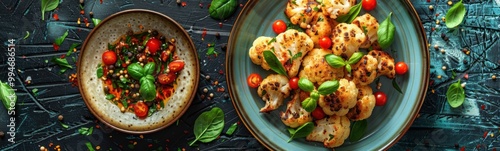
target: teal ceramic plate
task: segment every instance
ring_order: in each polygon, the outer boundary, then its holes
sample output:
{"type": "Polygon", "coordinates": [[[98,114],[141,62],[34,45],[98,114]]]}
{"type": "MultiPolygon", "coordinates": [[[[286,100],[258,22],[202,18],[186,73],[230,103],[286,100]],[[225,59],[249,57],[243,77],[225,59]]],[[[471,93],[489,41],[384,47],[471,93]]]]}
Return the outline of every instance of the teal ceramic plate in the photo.
{"type": "MultiPolygon", "coordinates": [[[[392,11],[392,21],[396,28],[395,40],[390,49],[385,49],[398,61],[405,61],[410,67],[408,73],[403,76],[396,76],[403,93],[402,95],[392,87],[392,81],[384,77],[380,78],[382,83],[382,89],[388,96],[388,103],[382,107],[375,107],[372,115],[368,120],[367,132],[361,140],[356,142],[347,141],[335,150],[377,150],[386,149],[393,145],[407,130],[415,119],[424,100],[429,78],[429,54],[423,28],[415,10],[407,0],[378,0],[377,8],[370,13],[381,22],[392,11]]],[[[247,76],[251,73],[258,73],[264,78],[273,71],[266,71],[259,66],[252,63],[248,55],[248,51],[255,39],[260,36],[277,36],[272,30],[272,23],[277,19],[287,20],[284,12],[287,1],[252,0],[245,5],[232,30],[229,41],[226,63],[228,72],[227,77],[229,90],[234,107],[245,125],[256,138],[266,147],[273,150],[329,150],[320,143],[306,141],[304,138],[287,143],[289,136],[286,126],[280,121],[279,112],[286,110],[286,102],[276,111],[269,113],[260,113],[259,109],[266,104],[258,96],[255,89],[249,87],[246,83],[247,76]]]]}

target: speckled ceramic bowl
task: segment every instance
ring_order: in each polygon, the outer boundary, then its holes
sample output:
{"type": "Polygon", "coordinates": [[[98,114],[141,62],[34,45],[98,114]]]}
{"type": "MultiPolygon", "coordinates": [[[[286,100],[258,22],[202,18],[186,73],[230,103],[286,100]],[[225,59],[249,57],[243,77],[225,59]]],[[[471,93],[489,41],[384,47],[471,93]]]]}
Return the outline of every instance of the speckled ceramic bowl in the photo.
{"type": "Polygon", "coordinates": [[[175,122],[187,109],[191,103],[197,87],[199,78],[199,66],[197,60],[197,54],[193,43],[184,29],[172,19],[167,16],[160,13],[148,10],[126,10],[112,15],[105,19],[96,27],[91,32],[83,44],[79,58],[78,67],[78,80],[80,92],[89,110],[102,122],[118,130],[129,133],[148,133],[156,131],[166,127],[175,122]],[[186,62],[185,68],[179,74],[177,81],[178,86],[173,95],[163,109],[148,117],[143,119],[136,118],[135,114],[130,112],[122,113],[118,107],[110,101],[105,99],[105,94],[103,90],[103,82],[96,75],[96,71],[98,64],[102,62],[101,57],[102,53],[107,49],[108,43],[113,43],[121,36],[131,29],[135,32],[141,32],[140,26],[143,26],[142,30],[155,29],[168,38],[172,38],[176,39],[176,52],[180,58],[186,62]]]}
{"type": "MultiPolygon", "coordinates": [[[[385,106],[375,108],[371,117],[367,119],[368,125],[365,135],[361,140],[354,142],[347,141],[341,146],[334,149],[338,151],[347,150],[385,150],[394,144],[407,130],[415,119],[424,100],[428,85],[429,77],[429,54],[424,30],[416,12],[408,0],[377,0],[377,8],[369,12],[381,22],[386,18],[389,13],[393,11],[392,22],[396,27],[395,40],[389,49],[385,49],[398,61],[405,61],[409,66],[408,74],[396,77],[403,94],[397,92],[393,87],[390,79],[381,76],[382,90],[388,95],[388,100],[385,106]]],[[[231,32],[228,44],[227,59],[227,76],[228,86],[232,101],[244,124],[250,131],[263,145],[272,150],[305,150],[309,151],[332,150],[324,147],[323,143],[309,142],[302,138],[287,142],[290,136],[286,126],[282,122],[279,116],[280,111],[285,111],[287,101],[279,109],[266,114],[258,111],[266,104],[257,94],[257,89],[250,88],[246,83],[247,77],[252,73],[259,73],[263,78],[274,72],[265,70],[258,65],[253,64],[248,54],[249,49],[256,38],[260,36],[276,36],[272,29],[273,22],[278,19],[288,20],[285,15],[286,0],[254,0],[247,3],[240,14],[231,32]]],[[[362,10],[361,15],[366,12],[362,10]]]]}

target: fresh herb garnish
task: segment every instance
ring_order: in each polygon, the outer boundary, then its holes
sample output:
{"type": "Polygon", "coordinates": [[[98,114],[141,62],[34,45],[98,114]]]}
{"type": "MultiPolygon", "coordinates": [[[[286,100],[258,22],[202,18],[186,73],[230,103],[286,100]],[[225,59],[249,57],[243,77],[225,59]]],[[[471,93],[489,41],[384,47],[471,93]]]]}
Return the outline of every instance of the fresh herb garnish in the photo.
{"type": "Polygon", "coordinates": [[[67,129],[68,127],[69,129],[69,125],[65,124],[61,122],[59,122],[63,128],[67,129]]]}
{"type": "Polygon", "coordinates": [[[363,53],[359,52],[356,52],[352,54],[350,58],[346,61],[342,58],[333,54],[329,54],[324,57],[326,61],[331,67],[338,68],[345,66],[345,68],[350,74],[351,72],[351,65],[357,63],[363,57],[363,53]]]}
{"type": "Polygon", "coordinates": [[[25,39],[26,39],[30,36],[30,32],[28,31],[26,31],[26,35],[22,38],[25,39]]]}
{"type": "Polygon", "coordinates": [[[392,84],[395,89],[400,93],[403,94],[403,92],[402,92],[400,87],[396,81],[396,79],[395,77],[392,81],[392,84]]]}
{"type": "Polygon", "coordinates": [[[462,105],[465,100],[465,92],[461,85],[460,80],[457,81],[457,82],[450,85],[448,89],[446,94],[447,100],[451,107],[456,108],[462,105]]]}
{"type": "Polygon", "coordinates": [[[288,130],[290,134],[290,139],[287,141],[289,142],[294,139],[297,138],[305,137],[311,133],[313,131],[314,127],[314,123],[310,122],[308,122],[304,124],[296,129],[289,128],[288,130]]]}
{"type": "Polygon", "coordinates": [[[263,53],[265,61],[266,61],[272,70],[279,74],[280,74],[284,75],[288,77],[288,75],[282,64],[275,55],[274,53],[268,50],[265,50],[263,53]]]}
{"type": "Polygon", "coordinates": [[[6,110],[10,111],[14,109],[15,109],[15,105],[17,100],[17,96],[14,90],[9,84],[5,83],[0,81],[0,98],[3,104],[6,109],[6,110]]]}
{"type": "Polygon", "coordinates": [[[92,20],[95,28],[101,21],[101,20],[96,18],[92,18],[92,20]]]}
{"type": "Polygon", "coordinates": [[[52,61],[53,62],[60,66],[61,67],[63,68],[61,69],[67,68],[71,69],[74,68],[70,65],[69,64],[66,58],[53,58],[52,61]]]}
{"type": "Polygon", "coordinates": [[[70,56],[75,50],[75,48],[79,46],[81,44],[79,43],[73,43],[69,48],[68,53],[67,51],[66,56],[70,56]]]}
{"type": "Polygon", "coordinates": [[[276,38],[272,38],[268,43],[268,45],[274,43],[272,42],[276,42],[276,38]]]}
{"type": "Polygon", "coordinates": [[[98,64],[97,70],[96,73],[97,77],[100,78],[102,77],[104,73],[103,74],[103,69],[101,64],[98,64]]]}
{"type": "Polygon", "coordinates": [[[238,1],[236,0],[213,0],[209,8],[209,13],[212,18],[216,19],[221,20],[225,19],[230,16],[234,13],[238,4],[238,1]]]}
{"type": "Polygon", "coordinates": [[[392,43],[394,40],[394,36],[396,28],[393,24],[392,25],[391,18],[392,12],[390,12],[387,18],[381,23],[377,32],[378,40],[380,47],[384,48],[384,49],[389,47],[392,43]]]}
{"type": "Polygon", "coordinates": [[[88,128],[84,127],[80,127],[82,128],[79,128],[78,133],[79,131],[79,134],[88,136],[92,134],[93,132],[93,127],[88,128]]]}
{"type": "Polygon", "coordinates": [[[218,137],[222,131],[224,127],[224,114],[222,110],[218,107],[213,107],[210,111],[206,111],[201,114],[195,121],[194,126],[194,132],[196,139],[189,144],[191,147],[194,143],[198,141],[206,143],[212,141],[218,137]]]}
{"type": "Polygon", "coordinates": [[[38,94],[38,90],[39,89],[36,88],[32,89],[32,92],[34,96],[37,96],[38,94]]]}
{"type": "Polygon", "coordinates": [[[305,91],[310,92],[310,97],[306,98],[301,104],[304,109],[308,112],[312,112],[317,106],[317,102],[319,98],[320,95],[328,95],[336,91],[339,87],[339,82],[335,80],[331,81],[327,81],[323,83],[319,86],[318,90],[315,90],[314,84],[312,82],[305,78],[300,78],[298,82],[298,85],[301,90],[305,91]]]}
{"type": "Polygon", "coordinates": [[[361,10],[361,5],[362,3],[361,2],[351,7],[348,13],[344,15],[337,17],[337,22],[344,23],[350,23],[357,17],[361,10]]]}
{"type": "Polygon", "coordinates": [[[44,20],[44,15],[46,11],[51,11],[55,9],[55,7],[56,9],[59,3],[59,0],[42,0],[41,3],[41,8],[42,20],[44,20]]]}
{"type": "Polygon", "coordinates": [[[446,17],[445,15],[446,22],[445,22],[447,27],[450,28],[454,28],[461,24],[462,23],[466,13],[466,10],[464,5],[462,2],[462,0],[460,0],[460,1],[454,4],[447,12],[446,17]]]}
{"type": "Polygon", "coordinates": [[[365,120],[361,120],[359,121],[355,121],[352,126],[350,133],[350,141],[353,142],[360,140],[363,136],[366,130],[367,126],[367,121],[365,120]]]}
{"type": "Polygon", "coordinates": [[[215,43],[211,43],[207,50],[206,55],[217,55],[218,54],[215,50],[215,43]]]}
{"type": "Polygon", "coordinates": [[[111,100],[115,98],[115,95],[111,94],[107,94],[105,98],[108,100],[111,100]]]}
{"type": "Polygon", "coordinates": [[[236,123],[232,124],[228,129],[226,132],[227,135],[232,135],[234,133],[238,126],[238,125],[237,121],[236,123]]]}
{"type": "Polygon", "coordinates": [[[63,33],[63,35],[55,39],[54,44],[58,45],[59,47],[61,45],[67,36],[68,34],[68,30],[65,31],[67,32],[63,33]]]}
{"type": "Polygon", "coordinates": [[[91,143],[89,142],[87,142],[85,143],[89,151],[95,151],[91,143]]]}

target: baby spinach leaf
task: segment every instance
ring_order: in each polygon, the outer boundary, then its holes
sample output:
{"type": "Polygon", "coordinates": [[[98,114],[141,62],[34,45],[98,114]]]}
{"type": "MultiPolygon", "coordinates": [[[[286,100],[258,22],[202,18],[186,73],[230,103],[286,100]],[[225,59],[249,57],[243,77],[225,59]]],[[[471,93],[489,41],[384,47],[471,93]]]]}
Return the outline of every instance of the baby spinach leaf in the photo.
{"type": "Polygon", "coordinates": [[[329,55],[325,55],[325,59],[326,61],[331,67],[338,68],[345,66],[346,63],[345,62],[342,58],[333,54],[327,54],[329,55]]]}
{"type": "Polygon", "coordinates": [[[15,105],[17,100],[17,96],[14,90],[11,86],[6,83],[4,83],[0,81],[0,99],[2,102],[5,108],[9,111],[15,109],[15,105]]]}
{"type": "Polygon", "coordinates": [[[209,13],[212,18],[221,20],[225,19],[234,13],[238,4],[238,1],[236,0],[214,0],[211,2],[211,6],[209,8],[209,13]]]}
{"type": "Polygon", "coordinates": [[[344,15],[338,17],[336,20],[341,23],[350,23],[357,17],[361,10],[361,5],[362,3],[361,2],[351,7],[348,13],[344,15]]]}
{"type": "Polygon", "coordinates": [[[138,80],[142,77],[144,76],[144,68],[138,63],[134,63],[130,64],[127,68],[128,74],[133,78],[137,80],[138,80]]]}
{"type": "Polygon", "coordinates": [[[52,61],[53,62],[61,67],[66,68],[70,68],[70,69],[74,68],[70,65],[69,64],[66,58],[53,58],[52,61]]]}
{"type": "Polygon", "coordinates": [[[355,121],[352,126],[350,133],[350,141],[353,142],[360,140],[363,136],[366,130],[367,126],[367,122],[366,120],[363,120],[359,121],[355,121]]]}
{"type": "Polygon", "coordinates": [[[294,139],[297,138],[305,137],[311,133],[313,131],[314,127],[314,123],[312,122],[308,122],[299,127],[295,130],[291,129],[294,131],[289,130],[289,132],[293,132],[294,133],[290,133],[290,139],[287,141],[289,142],[294,139]]]}
{"type": "Polygon", "coordinates": [[[268,64],[272,70],[279,74],[280,74],[284,75],[288,77],[287,73],[282,64],[275,55],[274,53],[268,50],[265,50],[263,53],[265,59],[268,64]]]}
{"type": "Polygon", "coordinates": [[[359,60],[363,57],[363,53],[359,52],[354,52],[356,53],[353,53],[347,62],[347,64],[351,64],[351,65],[356,63],[360,61],[359,60]]]}
{"type": "Polygon", "coordinates": [[[224,127],[224,114],[222,110],[218,107],[214,107],[209,111],[204,112],[195,120],[194,127],[194,131],[193,129],[196,138],[194,141],[189,144],[189,146],[191,146],[196,142],[198,141],[206,143],[212,141],[218,137],[222,131],[224,127]]]}
{"type": "Polygon", "coordinates": [[[300,78],[298,82],[298,85],[300,89],[304,91],[311,92],[314,90],[314,85],[311,81],[306,78],[300,78]]]}
{"type": "Polygon", "coordinates": [[[446,26],[449,28],[454,28],[461,24],[462,23],[466,13],[466,10],[464,5],[462,2],[462,0],[460,0],[460,1],[454,4],[447,12],[446,17],[445,15],[446,22],[446,26]]]}
{"type": "Polygon", "coordinates": [[[55,9],[55,7],[56,9],[59,3],[59,0],[42,0],[41,3],[41,8],[42,20],[44,20],[44,14],[46,11],[50,11],[55,9]]]}
{"type": "Polygon", "coordinates": [[[396,81],[396,79],[393,79],[392,82],[393,87],[400,93],[403,94],[403,91],[402,93],[401,89],[396,81]]]}
{"type": "Polygon", "coordinates": [[[392,23],[391,20],[392,11],[385,20],[381,23],[377,32],[378,40],[379,43],[382,48],[387,48],[391,45],[394,40],[394,35],[396,28],[392,23]]]}
{"type": "Polygon", "coordinates": [[[65,33],[63,33],[63,35],[55,39],[54,43],[59,46],[60,45],[61,45],[67,36],[68,35],[68,31],[67,29],[65,33]]]}
{"type": "Polygon", "coordinates": [[[144,67],[144,75],[150,75],[154,73],[155,69],[155,67],[156,67],[154,62],[151,62],[147,63],[144,67]]]}
{"type": "Polygon", "coordinates": [[[321,84],[318,89],[319,94],[323,95],[327,95],[332,93],[336,91],[339,87],[339,82],[336,80],[332,80],[334,81],[327,81],[321,84]]]}
{"type": "Polygon", "coordinates": [[[228,128],[228,130],[226,132],[227,135],[232,135],[237,128],[238,127],[238,123],[237,122],[233,124],[228,128]]]}
{"type": "Polygon", "coordinates": [[[154,80],[147,79],[146,77],[142,77],[140,81],[140,87],[139,92],[143,99],[145,99],[145,101],[153,101],[156,97],[156,87],[154,83],[154,80]]]}
{"type": "Polygon", "coordinates": [[[317,106],[317,100],[313,99],[310,97],[306,98],[302,103],[301,101],[302,108],[303,108],[308,112],[312,112],[317,106]]]}
{"type": "Polygon", "coordinates": [[[446,94],[447,100],[451,107],[456,108],[462,105],[465,100],[465,94],[464,90],[461,86],[460,80],[457,81],[457,82],[450,85],[448,89],[446,94]]]}

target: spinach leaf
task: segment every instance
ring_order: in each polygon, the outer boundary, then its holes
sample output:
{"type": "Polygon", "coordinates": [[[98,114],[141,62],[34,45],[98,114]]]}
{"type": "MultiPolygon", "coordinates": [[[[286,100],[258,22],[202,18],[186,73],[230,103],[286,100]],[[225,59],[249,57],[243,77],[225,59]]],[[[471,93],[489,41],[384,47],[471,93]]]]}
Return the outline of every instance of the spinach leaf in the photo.
{"type": "Polygon", "coordinates": [[[339,87],[339,82],[336,80],[332,80],[334,81],[327,81],[321,84],[318,89],[319,94],[323,95],[327,95],[332,93],[336,91],[339,87]]]}
{"type": "Polygon", "coordinates": [[[103,74],[103,69],[101,65],[102,64],[99,64],[96,72],[97,77],[100,78],[102,77],[104,73],[103,74]]]}
{"type": "Polygon", "coordinates": [[[340,57],[333,54],[327,54],[329,55],[325,55],[325,57],[324,57],[326,61],[331,67],[338,68],[342,67],[346,65],[345,61],[340,57]]]}
{"type": "Polygon", "coordinates": [[[150,75],[154,73],[155,69],[155,64],[154,62],[151,62],[147,63],[144,67],[144,75],[150,75]]]}
{"type": "Polygon", "coordinates": [[[138,63],[134,63],[130,64],[127,68],[128,74],[133,78],[137,80],[142,79],[140,78],[144,76],[144,68],[138,63]]]}
{"type": "Polygon", "coordinates": [[[449,103],[451,107],[456,108],[462,105],[465,100],[465,94],[464,90],[461,86],[460,80],[457,81],[457,82],[450,85],[446,93],[447,101],[449,103]]]}
{"type": "Polygon", "coordinates": [[[268,50],[265,50],[263,53],[265,59],[268,64],[272,70],[279,74],[280,74],[284,75],[288,77],[287,73],[282,64],[275,55],[274,53],[268,50]]]}
{"type": "Polygon", "coordinates": [[[15,105],[17,100],[17,96],[14,90],[11,86],[6,83],[4,83],[0,81],[0,98],[5,108],[9,111],[15,109],[15,105]]]}
{"type": "Polygon", "coordinates": [[[212,18],[221,20],[225,19],[233,14],[237,8],[238,2],[237,0],[213,0],[209,8],[209,13],[212,18]]]}
{"type": "Polygon", "coordinates": [[[302,103],[301,101],[302,108],[303,108],[308,112],[312,112],[317,106],[317,100],[314,99],[310,97],[306,98],[302,103]]]}
{"type": "Polygon", "coordinates": [[[61,45],[67,36],[68,35],[68,31],[67,29],[65,33],[63,33],[63,35],[55,39],[54,43],[59,46],[60,45],[61,45]]]}
{"type": "Polygon", "coordinates": [[[209,111],[204,112],[195,120],[194,127],[194,132],[196,139],[189,144],[189,146],[191,146],[196,142],[198,141],[206,143],[212,141],[218,137],[222,131],[224,127],[224,114],[222,110],[218,107],[214,107],[209,111]]]}
{"type": "Polygon", "coordinates": [[[447,12],[446,17],[445,15],[446,22],[445,22],[447,27],[450,28],[454,28],[461,24],[462,23],[466,13],[466,10],[464,5],[462,2],[462,0],[460,0],[460,1],[454,4],[447,12]]]}
{"type": "Polygon", "coordinates": [[[145,77],[142,77],[140,81],[140,87],[139,92],[141,97],[147,101],[153,101],[156,97],[156,87],[154,83],[154,80],[151,80],[145,77]]]}
{"type": "Polygon", "coordinates": [[[238,127],[238,123],[237,122],[233,124],[228,128],[228,130],[226,132],[227,135],[232,135],[237,128],[238,127]]]}
{"type": "Polygon", "coordinates": [[[66,68],[70,68],[70,69],[74,68],[70,65],[69,64],[66,58],[53,58],[52,61],[53,62],[60,66],[61,67],[66,68]]]}
{"type": "Polygon", "coordinates": [[[350,133],[350,138],[349,138],[351,142],[354,142],[360,140],[363,136],[366,130],[367,126],[367,121],[365,120],[360,120],[362,121],[357,121],[353,123],[350,133]]]}
{"type": "Polygon", "coordinates": [[[396,81],[396,79],[393,79],[392,82],[393,87],[400,93],[403,94],[403,91],[402,93],[401,89],[396,81]]]}
{"type": "Polygon", "coordinates": [[[362,2],[359,3],[351,7],[348,13],[344,15],[340,16],[336,19],[338,21],[336,22],[343,23],[350,23],[357,17],[361,10],[361,6],[362,2]]]}
{"type": "Polygon", "coordinates": [[[314,123],[310,122],[308,122],[299,127],[295,130],[290,130],[289,128],[289,132],[293,132],[294,133],[290,133],[290,139],[288,141],[289,143],[292,139],[297,138],[306,137],[308,135],[313,131],[314,127],[314,123]]]}
{"type": "Polygon", "coordinates": [[[59,0],[42,0],[41,3],[41,8],[42,20],[44,20],[44,14],[46,11],[50,11],[55,9],[55,7],[56,9],[59,3],[59,0]]]}
{"type": "Polygon", "coordinates": [[[298,82],[298,85],[300,89],[304,91],[311,92],[314,90],[314,85],[311,81],[306,78],[300,78],[298,82]]]}
{"type": "Polygon", "coordinates": [[[73,43],[69,48],[67,54],[66,52],[66,56],[70,56],[73,52],[76,47],[80,45],[80,43],[73,43]]]}
{"type": "Polygon", "coordinates": [[[391,20],[392,11],[385,20],[381,23],[377,32],[378,40],[379,43],[382,48],[387,48],[391,45],[394,40],[394,35],[396,28],[392,23],[391,20]]]}

